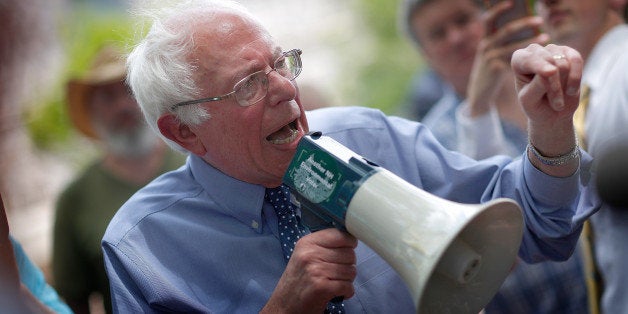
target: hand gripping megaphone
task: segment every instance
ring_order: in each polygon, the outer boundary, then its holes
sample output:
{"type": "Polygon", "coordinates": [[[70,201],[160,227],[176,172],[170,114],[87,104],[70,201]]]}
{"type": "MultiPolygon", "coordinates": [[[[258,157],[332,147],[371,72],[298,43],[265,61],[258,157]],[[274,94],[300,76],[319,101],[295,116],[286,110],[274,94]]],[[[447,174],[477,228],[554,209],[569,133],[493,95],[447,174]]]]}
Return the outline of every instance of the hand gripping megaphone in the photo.
{"type": "Polygon", "coordinates": [[[323,228],[335,227],[347,231],[370,247],[392,266],[408,286],[418,313],[478,313],[493,297],[508,274],[515,261],[522,237],[523,221],[521,210],[514,201],[503,198],[483,204],[462,204],[439,198],[416,187],[359,155],[332,139],[317,132],[303,137],[298,146],[297,151],[283,179],[301,205],[303,222],[313,231],[323,228]]]}

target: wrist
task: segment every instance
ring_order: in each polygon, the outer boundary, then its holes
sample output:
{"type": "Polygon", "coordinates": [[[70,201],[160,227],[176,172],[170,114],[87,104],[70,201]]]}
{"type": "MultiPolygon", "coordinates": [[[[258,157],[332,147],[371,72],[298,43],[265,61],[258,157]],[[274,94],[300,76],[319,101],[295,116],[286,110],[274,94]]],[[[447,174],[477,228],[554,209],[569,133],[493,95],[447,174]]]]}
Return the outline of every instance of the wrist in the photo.
{"type": "Polygon", "coordinates": [[[553,121],[547,125],[542,125],[529,121],[528,128],[528,142],[539,152],[541,156],[552,157],[561,156],[573,151],[575,146],[577,145],[577,136],[572,122],[567,119],[561,119],[553,121]]]}
{"type": "Polygon", "coordinates": [[[544,165],[553,166],[560,166],[568,163],[576,159],[580,159],[580,150],[579,146],[576,140],[576,143],[572,149],[568,152],[554,156],[547,156],[543,154],[531,143],[528,144],[527,149],[534,157],[544,165]]]}

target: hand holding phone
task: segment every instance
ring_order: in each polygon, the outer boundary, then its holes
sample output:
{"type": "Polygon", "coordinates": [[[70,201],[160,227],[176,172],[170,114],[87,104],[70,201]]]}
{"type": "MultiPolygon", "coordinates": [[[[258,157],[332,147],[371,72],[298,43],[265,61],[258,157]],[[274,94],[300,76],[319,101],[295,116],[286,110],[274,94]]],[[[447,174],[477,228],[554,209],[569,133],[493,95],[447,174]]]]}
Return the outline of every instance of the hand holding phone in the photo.
{"type": "MultiPolygon", "coordinates": [[[[488,32],[491,34],[495,32],[511,22],[522,18],[534,15],[534,0],[509,0],[513,4],[510,8],[497,15],[494,21],[489,26],[488,32]]],[[[538,28],[526,28],[517,32],[508,38],[504,43],[510,43],[515,42],[536,36],[541,32],[538,28]]],[[[485,9],[489,9],[505,0],[483,0],[485,9]]]]}

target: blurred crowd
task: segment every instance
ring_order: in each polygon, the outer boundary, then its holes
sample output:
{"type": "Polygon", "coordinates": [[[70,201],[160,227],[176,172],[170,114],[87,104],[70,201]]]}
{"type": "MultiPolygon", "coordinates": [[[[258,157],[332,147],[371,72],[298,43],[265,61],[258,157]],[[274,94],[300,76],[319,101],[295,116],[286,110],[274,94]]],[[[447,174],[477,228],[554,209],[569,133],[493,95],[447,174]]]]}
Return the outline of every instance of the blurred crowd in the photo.
{"type": "MultiPolygon", "coordinates": [[[[109,221],[118,208],[137,190],[157,176],[182,165],[186,157],[171,150],[148,128],[136,103],[125,84],[125,43],[105,43],[92,55],[83,70],[66,79],[68,59],[62,23],[77,2],[62,0],[0,0],[0,190],[12,236],[74,312],[79,313],[111,311],[107,280],[99,242],[109,221]],[[56,89],[63,89],[64,101],[59,107],[73,128],[70,143],[49,151],[36,146],[26,126],[25,112],[45,99],[56,89]]],[[[599,67],[614,67],[601,61],[595,46],[608,33],[617,37],[616,46],[625,47],[627,42],[624,17],[614,11],[625,11],[626,1],[602,1],[615,6],[607,12],[599,12],[601,21],[613,21],[585,40],[579,41],[556,21],[555,11],[563,1],[539,1],[536,8],[542,16],[513,23],[508,31],[495,30],[490,27],[509,7],[504,5],[488,9],[471,0],[446,0],[401,1],[400,24],[426,65],[409,84],[407,102],[399,106],[399,114],[427,125],[446,148],[459,151],[478,160],[501,154],[516,157],[526,152],[528,143],[526,119],[517,102],[513,83],[513,75],[509,64],[513,51],[531,44],[563,43],[578,49],[585,59],[597,60],[599,67]],[[507,37],[524,28],[534,29],[536,34],[513,43],[507,37]],[[486,138],[496,139],[487,144],[486,138]]],[[[597,309],[628,310],[618,301],[626,283],[616,282],[626,273],[616,265],[626,250],[616,243],[619,234],[608,230],[626,230],[612,223],[625,220],[625,212],[618,214],[606,207],[586,229],[594,232],[598,224],[597,238],[583,238],[573,257],[562,263],[518,264],[496,297],[486,308],[486,313],[515,313],[519,311],[534,313],[595,313],[597,309]],[[609,267],[600,272],[593,269],[596,260],[609,267]]],[[[302,75],[299,79],[301,98],[307,110],[340,105],[342,101],[332,89],[341,60],[313,40],[287,43],[308,46],[320,59],[311,58],[310,76],[302,75]]],[[[588,123],[580,138],[598,153],[606,130],[599,130],[602,112],[593,110],[598,120],[588,123]]],[[[588,83],[598,88],[595,102],[617,102],[618,122],[625,121],[626,104],[612,97],[600,98],[604,92],[598,73],[589,69],[588,83]]],[[[340,4],[334,16],[356,34],[358,25],[340,4]]],[[[271,31],[290,38],[294,32],[305,32],[302,26],[291,29],[270,26],[271,31]]],[[[97,8],[113,6],[122,13],[127,8],[124,2],[93,1],[97,8]]],[[[243,1],[254,10],[265,12],[253,2],[243,1]]],[[[577,11],[584,3],[563,11],[577,11]]],[[[580,30],[595,28],[593,24],[582,26],[580,30]]],[[[317,12],[329,18],[329,13],[317,12]]]]}

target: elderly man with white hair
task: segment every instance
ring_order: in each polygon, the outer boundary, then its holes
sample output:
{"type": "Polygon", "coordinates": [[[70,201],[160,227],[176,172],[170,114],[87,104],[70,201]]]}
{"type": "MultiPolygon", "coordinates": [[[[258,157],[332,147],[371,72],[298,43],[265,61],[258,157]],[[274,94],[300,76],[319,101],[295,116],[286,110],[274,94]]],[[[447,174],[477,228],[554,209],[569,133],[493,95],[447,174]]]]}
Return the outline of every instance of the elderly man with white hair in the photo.
{"type": "Polygon", "coordinates": [[[523,208],[526,224],[519,255],[526,260],[565,259],[572,253],[584,219],[595,212],[598,202],[587,186],[589,156],[580,152],[575,140],[572,117],[577,106],[582,60],[577,52],[567,47],[534,45],[515,53],[513,63],[520,100],[530,124],[530,150],[520,158],[497,157],[479,162],[443,148],[422,124],[384,115],[378,110],[355,107],[334,107],[305,112],[301,103],[296,79],[302,69],[301,50],[281,48],[252,14],[234,2],[210,1],[188,1],[162,11],[142,42],[129,54],[128,80],[149,124],[173,146],[189,153],[186,165],[151,182],[127,201],[111,221],[102,242],[115,312],[298,313],[406,313],[416,311],[409,291],[397,273],[380,256],[351,235],[333,228],[310,233],[300,226],[299,210],[286,203],[289,210],[283,211],[275,201],[290,200],[281,181],[302,137],[311,130],[319,131],[428,192],[458,202],[479,203],[503,196],[513,199],[523,208]],[[296,230],[290,243],[282,243],[284,228],[296,230]]]}

